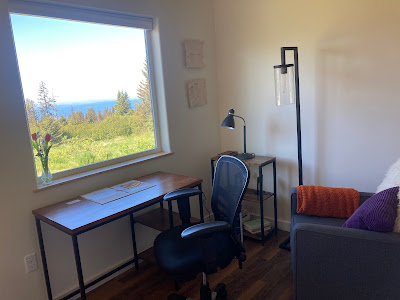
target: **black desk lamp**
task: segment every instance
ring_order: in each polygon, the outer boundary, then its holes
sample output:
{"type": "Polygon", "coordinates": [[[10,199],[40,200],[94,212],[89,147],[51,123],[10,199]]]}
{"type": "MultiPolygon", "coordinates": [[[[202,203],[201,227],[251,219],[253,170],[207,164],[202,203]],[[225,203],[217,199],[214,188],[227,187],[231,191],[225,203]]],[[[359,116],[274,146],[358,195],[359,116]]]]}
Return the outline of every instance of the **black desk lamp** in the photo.
{"type": "Polygon", "coordinates": [[[255,157],[255,154],[253,153],[247,153],[246,150],[246,125],[245,120],[243,117],[236,115],[234,115],[234,110],[232,109],[230,109],[228,113],[228,115],[223,121],[221,125],[223,127],[225,127],[231,129],[235,129],[235,124],[234,117],[236,117],[242,119],[244,123],[244,153],[239,154],[237,157],[240,159],[250,159],[255,157]]]}

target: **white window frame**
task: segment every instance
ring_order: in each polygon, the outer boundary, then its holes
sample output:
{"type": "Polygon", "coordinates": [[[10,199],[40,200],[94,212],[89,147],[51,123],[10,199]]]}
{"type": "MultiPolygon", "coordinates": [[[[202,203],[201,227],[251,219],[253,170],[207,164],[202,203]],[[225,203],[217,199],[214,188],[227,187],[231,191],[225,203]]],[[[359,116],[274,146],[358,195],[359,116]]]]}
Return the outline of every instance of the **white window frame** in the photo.
{"type": "Polygon", "coordinates": [[[59,3],[38,1],[20,0],[9,0],[9,13],[28,15],[66,20],[87,22],[97,24],[123,26],[132,28],[145,29],[145,34],[146,54],[149,77],[150,92],[152,105],[153,125],[155,140],[155,148],[148,150],[86,165],[54,173],[52,178],[56,180],[85,173],[92,171],[95,173],[98,168],[102,173],[106,167],[113,169],[113,166],[134,163],[136,159],[144,158],[147,156],[151,157],[158,153],[169,153],[169,149],[163,149],[161,140],[160,117],[157,105],[156,92],[154,87],[155,77],[153,53],[152,40],[152,34],[154,26],[154,18],[150,16],[144,16],[125,13],[114,11],[91,8],[80,6],[59,3]]]}

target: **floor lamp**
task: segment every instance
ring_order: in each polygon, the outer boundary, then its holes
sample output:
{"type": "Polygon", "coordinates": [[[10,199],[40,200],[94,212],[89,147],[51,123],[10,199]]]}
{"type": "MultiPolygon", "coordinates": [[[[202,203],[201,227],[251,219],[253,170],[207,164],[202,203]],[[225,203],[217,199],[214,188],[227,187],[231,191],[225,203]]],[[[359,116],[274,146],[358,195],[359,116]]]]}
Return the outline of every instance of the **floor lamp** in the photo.
{"type": "MultiPolygon", "coordinates": [[[[281,65],[274,66],[275,93],[276,103],[277,105],[290,104],[296,104],[297,133],[298,159],[298,167],[299,185],[303,185],[302,162],[301,132],[300,105],[299,75],[298,60],[298,47],[281,47],[281,65]],[[286,64],[286,51],[293,51],[294,57],[294,64],[286,64]]],[[[288,237],[280,246],[281,249],[290,250],[290,248],[286,245],[291,241],[288,237]]]]}

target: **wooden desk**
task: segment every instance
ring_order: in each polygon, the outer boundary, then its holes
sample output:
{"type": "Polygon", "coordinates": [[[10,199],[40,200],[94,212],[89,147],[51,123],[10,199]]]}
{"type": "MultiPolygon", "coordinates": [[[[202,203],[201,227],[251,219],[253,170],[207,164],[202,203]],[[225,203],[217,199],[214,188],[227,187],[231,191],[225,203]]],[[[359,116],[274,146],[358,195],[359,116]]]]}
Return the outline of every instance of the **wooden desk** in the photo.
{"type": "MultiPolygon", "coordinates": [[[[138,268],[138,260],[135,236],[133,213],[150,206],[159,203],[161,207],[164,195],[174,190],[183,188],[196,187],[201,190],[202,179],[186,176],[162,172],[158,172],[138,178],[136,180],[145,182],[156,186],[150,188],[125,197],[102,205],[79,197],[54,204],[31,211],[35,217],[44,273],[48,296],[49,299],[53,299],[51,289],[41,227],[41,221],[46,223],[66,233],[72,237],[76,265],[79,284],[79,289],[62,298],[67,299],[79,293],[81,294],[81,299],[86,299],[85,293],[85,289],[95,284],[132,263],[138,268]],[[132,260],[115,269],[95,280],[85,285],[84,282],[77,238],[78,235],[128,215],[130,216],[131,231],[134,256],[132,260]]],[[[200,193],[199,198],[201,219],[204,220],[202,205],[202,198],[200,193]]]]}

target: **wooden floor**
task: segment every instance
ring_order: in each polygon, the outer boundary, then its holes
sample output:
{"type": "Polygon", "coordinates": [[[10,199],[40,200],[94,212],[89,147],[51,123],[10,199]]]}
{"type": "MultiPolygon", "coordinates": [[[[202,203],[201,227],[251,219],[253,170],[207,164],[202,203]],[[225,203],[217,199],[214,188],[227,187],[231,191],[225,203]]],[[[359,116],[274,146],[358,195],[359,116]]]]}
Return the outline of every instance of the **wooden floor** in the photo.
{"type": "MultiPolygon", "coordinates": [[[[247,259],[243,264],[243,270],[238,269],[237,260],[233,260],[229,266],[207,277],[212,290],[218,282],[226,283],[229,300],[239,299],[247,300],[254,299],[275,299],[284,300],[293,298],[292,274],[290,266],[290,252],[280,249],[278,245],[288,237],[289,233],[282,231],[278,231],[278,235],[268,239],[264,246],[249,240],[245,240],[247,259]]],[[[119,300],[132,299],[145,300],[149,299],[164,300],[171,293],[177,293],[199,300],[199,291],[202,278],[200,273],[195,280],[181,284],[180,291],[175,291],[173,281],[164,274],[157,265],[153,256],[152,248],[139,255],[143,260],[138,271],[131,269],[92,291],[87,296],[87,300],[108,299],[119,300]]]]}

